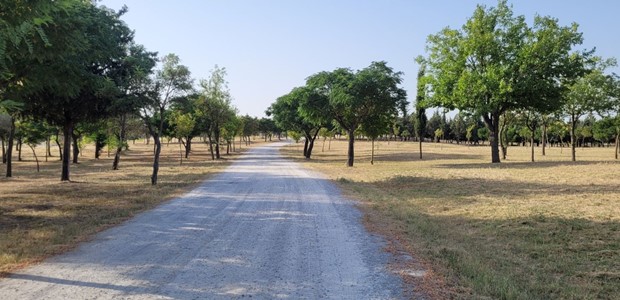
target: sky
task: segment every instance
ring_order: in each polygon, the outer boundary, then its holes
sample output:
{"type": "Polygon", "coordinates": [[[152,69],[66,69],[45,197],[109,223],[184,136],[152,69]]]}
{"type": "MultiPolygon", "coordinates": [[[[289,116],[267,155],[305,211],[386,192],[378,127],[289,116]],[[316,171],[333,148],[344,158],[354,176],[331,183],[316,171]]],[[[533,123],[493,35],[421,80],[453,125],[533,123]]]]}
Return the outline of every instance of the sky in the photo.
{"type": "MultiPolygon", "coordinates": [[[[473,13],[477,5],[496,6],[498,1],[442,0],[213,0],[101,0],[99,4],[117,10],[126,4],[130,11],[121,18],[135,31],[135,41],[161,56],[174,52],[190,70],[196,81],[207,78],[215,65],[226,68],[229,87],[235,105],[241,114],[262,117],[271,103],[295,87],[304,85],[307,77],[315,73],[346,67],[356,70],[364,68],[374,61],[386,61],[393,69],[404,73],[402,87],[407,91],[410,102],[415,98],[417,66],[414,58],[425,53],[426,38],[446,27],[460,28],[473,13]]],[[[557,18],[562,25],[579,24],[585,42],[576,49],[589,49],[596,47],[597,55],[607,58],[620,56],[620,16],[620,1],[604,0],[510,0],[515,15],[525,15],[530,25],[536,14],[557,18]]],[[[620,73],[620,68],[612,68],[613,72],[620,73]]]]}

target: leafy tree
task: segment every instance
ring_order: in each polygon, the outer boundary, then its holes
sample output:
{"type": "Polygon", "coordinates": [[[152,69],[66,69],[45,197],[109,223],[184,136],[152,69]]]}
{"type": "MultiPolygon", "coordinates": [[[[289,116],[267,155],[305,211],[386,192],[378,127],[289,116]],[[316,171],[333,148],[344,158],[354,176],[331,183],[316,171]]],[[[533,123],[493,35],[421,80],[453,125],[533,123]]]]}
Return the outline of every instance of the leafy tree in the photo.
{"type": "Polygon", "coordinates": [[[180,152],[180,164],[182,164],[183,156],[183,152],[181,151],[181,147],[183,139],[191,134],[196,126],[196,121],[191,113],[183,113],[179,111],[174,111],[171,115],[171,123],[174,124],[174,130],[175,136],[178,140],[180,152]]]}
{"type": "Polygon", "coordinates": [[[201,96],[198,101],[199,103],[197,106],[206,119],[209,124],[209,129],[207,135],[209,139],[210,149],[213,149],[211,145],[215,144],[215,153],[211,152],[215,159],[221,159],[219,146],[220,140],[221,127],[235,116],[236,112],[231,103],[231,98],[227,83],[225,79],[226,73],[225,68],[220,68],[216,65],[212,71],[208,80],[202,80],[200,83],[202,89],[201,96]]]}
{"type": "Polygon", "coordinates": [[[44,29],[51,46],[37,55],[37,64],[33,61],[25,61],[30,71],[25,78],[23,88],[17,91],[26,101],[26,114],[45,120],[50,124],[62,126],[64,139],[63,159],[61,181],[69,181],[69,163],[72,134],[76,125],[81,122],[93,121],[104,117],[117,88],[107,75],[110,71],[116,67],[126,48],[133,38],[133,33],[120,18],[125,11],[116,12],[96,5],[90,2],[77,2],[68,9],[58,12],[52,16],[54,23],[44,29]]]}
{"type": "Polygon", "coordinates": [[[319,96],[315,91],[307,87],[297,87],[287,94],[278,98],[270,107],[267,111],[267,115],[273,116],[273,119],[278,127],[302,133],[305,138],[303,153],[305,158],[310,159],[313,149],[314,143],[320,129],[323,125],[322,119],[312,118],[312,111],[317,108],[313,106],[316,101],[311,101],[319,96]]]}
{"type": "Polygon", "coordinates": [[[576,161],[577,127],[580,118],[585,115],[597,111],[604,111],[609,102],[609,100],[612,96],[612,87],[611,77],[604,74],[602,69],[605,67],[605,63],[577,80],[569,86],[566,95],[566,102],[563,108],[564,114],[568,116],[570,128],[571,156],[572,161],[576,161]]]}
{"type": "Polygon", "coordinates": [[[356,72],[346,69],[337,69],[331,72],[321,72],[308,78],[307,85],[319,94],[308,108],[302,110],[313,119],[317,119],[317,116],[328,116],[337,122],[341,128],[347,132],[348,138],[348,155],[347,166],[352,167],[354,163],[354,153],[355,131],[363,124],[372,120],[381,120],[386,116],[393,118],[398,114],[398,109],[406,99],[406,92],[398,86],[402,83],[402,72],[394,72],[392,68],[388,67],[386,62],[374,62],[369,66],[356,72]]]}
{"type": "Polygon", "coordinates": [[[184,95],[192,89],[192,82],[189,69],[185,66],[180,64],[180,60],[178,56],[174,54],[168,54],[162,58],[162,66],[156,73],[155,77],[150,87],[147,81],[142,82],[146,91],[143,97],[144,103],[140,111],[140,116],[143,120],[151,136],[153,136],[155,144],[155,149],[152,174],[151,179],[151,184],[156,186],[159,167],[159,161],[161,150],[161,138],[164,132],[165,116],[170,106],[172,99],[184,95]]]}
{"type": "Polygon", "coordinates": [[[114,170],[118,170],[122,150],[127,144],[127,135],[132,118],[135,118],[144,102],[146,91],[145,86],[148,81],[148,78],[152,73],[157,61],[157,53],[147,51],[142,45],[130,44],[122,57],[118,66],[109,73],[109,76],[114,82],[118,88],[118,94],[113,98],[112,103],[108,111],[114,124],[110,126],[113,134],[117,141],[112,168],[114,170]]]}
{"type": "Polygon", "coordinates": [[[580,74],[583,58],[587,58],[590,53],[575,55],[571,51],[572,47],[583,42],[576,24],[562,28],[554,18],[536,16],[532,27],[527,26],[524,16],[514,16],[506,0],[499,0],[497,7],[487,9],[483,6],[478,6],[473,15],[460,30],[447,28],[428,38],[427,47],[429,54],[428,58],[419,60],[427,64],[428,70],[426,82],[430,84],[432,96],[429,102],[438,106],[472,112],[482,117],[490,135],[491,151],[491,162],[500,163],[498,140],[500,117],[506,111],[525,108],[537,110],[558,106],[562,88],[559,82],[568,78],[573,78],[580,74]]]}
{"type": "Polygon", "coordinates": [[[46,133],[47,129],[44,123],[39,121],[30,121],[22,122],[20,128],[22,132],[23,136],[23,142],[30,147],[31,150],[36,161],[37,168],[37,172],[40,172],[40,167],[38,158],[36,154],[35,147],[46,140],[46,133]]]}

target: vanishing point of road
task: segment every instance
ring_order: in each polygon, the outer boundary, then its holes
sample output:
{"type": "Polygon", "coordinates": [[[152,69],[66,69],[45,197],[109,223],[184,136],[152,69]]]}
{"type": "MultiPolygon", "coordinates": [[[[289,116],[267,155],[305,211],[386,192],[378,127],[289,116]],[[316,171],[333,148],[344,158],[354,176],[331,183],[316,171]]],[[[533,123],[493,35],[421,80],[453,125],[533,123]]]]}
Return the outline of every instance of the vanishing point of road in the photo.
{"type": "Polygon", "coordinates": [[[39,265],[19,271],[7,278],[0,279],[0,299],[231,299],[245,298],[264,299],[284,298],[295,299],[399,299],[403,297],[403,281],[387,269],[389,255],[382,250],[384,244],[381,238],[369,234],[360,223],[361,214],[350,201],[343,199],[335,186],[323,178],[296,163],[282,158],[278,153],[279,143],[251,149],[223,172],[211,178],[190,192],[140,215],[117,227],[102,232],[73,251],[50,259],[39,265]]]}

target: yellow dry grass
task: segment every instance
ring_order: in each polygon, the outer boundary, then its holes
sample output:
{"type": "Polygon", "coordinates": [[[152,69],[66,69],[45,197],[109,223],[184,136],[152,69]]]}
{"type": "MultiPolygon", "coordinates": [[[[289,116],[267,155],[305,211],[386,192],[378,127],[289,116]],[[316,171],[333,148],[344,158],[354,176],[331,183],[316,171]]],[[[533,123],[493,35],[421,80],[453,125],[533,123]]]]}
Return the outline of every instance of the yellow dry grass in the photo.
{"type": "MultiPolygon", "coordinates": [[[[346,168],[346,142],[335,141],[322,152],[322,142],[317,143],[312,160],[303,162],[338,182],[348,196],[359,199],[367,211],[383,224],[386,219],[390,230],[421,258],[430,263],[451,282],[456,298],[531,299],[612,299],[620,294],[620,162],[613,160],[613,148],[585,148],[577,150],[577,162],[571,162],[569,148],[548,148],[546,157],[540,155],[540,148],[535,149],[537,162],[529,162],[529,147],[510,147],[508,159],[500,164],[490,164],[490,147],[449,144],[424,143],[424,160],[418,158],[417,142],[377,142],[375,165],[370,165],[370,142],[356,141],[356,159],[354,168],[346,168]]],[[[293,145],[284,150],[290,156],[299,157],[299,146],[293,145]]]]}
{"type": "MultiPolygon", "coordinates": [[[[238,154],[222,155],[223,160],[211,161],[207,146],[196,139],[190,159],[179,164],[179,148],[177,143],[163,144],[158,185],[150,186],[150,177],[152,169],[152,145],[146,145],[141,141],[129,145],[130,150],[123,153],[118,171],[111,171],[113,157],[109,157],[105,151],[99,160],[94,160],[94,147],[87,146],[79,160],[79,164],[70,166],[72,183],[60,183],[60,164],[56,147],[51,148],[53,156],[45,162],[45,153],[42,146],[36,148],[41,164],[41,173],[36,173],[36,164],[29,148],[24,147],[22,155],[23,161],[18,161],[15,153],[12,178],[0,177],[0,277],[8,272],[70,249],[93,234],[107,227],[121,222],[140,212],[153,207],[168,199],[181,194],[207,177],[221,170],[238,154]]],[[[4,164],[0,169],[4,176],[5,169],[4,164]]],[[[248,149],[244,144],[239,150],[248,149]]]]}

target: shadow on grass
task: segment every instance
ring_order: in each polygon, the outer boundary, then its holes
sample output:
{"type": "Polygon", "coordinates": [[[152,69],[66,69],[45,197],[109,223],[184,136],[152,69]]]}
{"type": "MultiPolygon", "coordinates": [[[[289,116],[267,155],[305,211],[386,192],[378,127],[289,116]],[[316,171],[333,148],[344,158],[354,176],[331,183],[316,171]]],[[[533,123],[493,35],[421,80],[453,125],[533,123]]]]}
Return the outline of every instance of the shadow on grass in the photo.
{"type": "Polygon", "coordinates": [[[521,169],[542,168],[546,168],[566,166],[583,166],[607,164],[620,164],[620,161],[601,160],[599,161],[578,161],[574,162],[570,161],[555,161],[533,162],[516,162],[506,161],[497,164],[489,163],[469,163],[447,164],[441,164],[437,165],[438,168],[459,169],[486,169],[490,168],[499,169],[521,169]]]}
{"type": "Polygon", "coordinates": [[[618,193],[619,190],[617,185],[609,184],[594,184],[570,185],[539,183],[497,179],[467,178],[437,178],[406,176],[397,176],[389,179],[377,182],[353,182],[347,179],[339,182],[359,184],[368,187],[378,187],[389,193],[396,194],[408,193],[419,196],[442,199],[454,199],[465,200],[468,198],[479,196],[492,197],[509,201],[518,197],[536,195],[544,202],[544,195],[563,195],[613,193],[618,193]]]}

